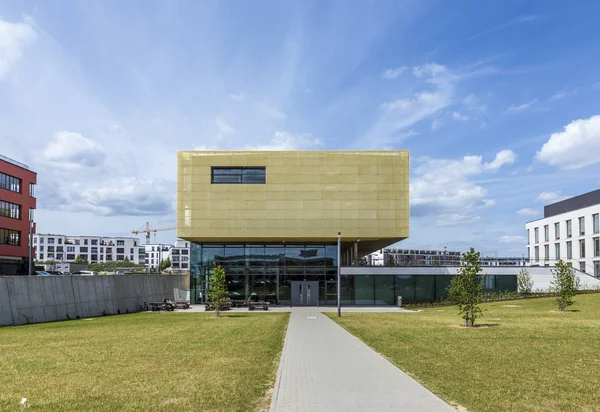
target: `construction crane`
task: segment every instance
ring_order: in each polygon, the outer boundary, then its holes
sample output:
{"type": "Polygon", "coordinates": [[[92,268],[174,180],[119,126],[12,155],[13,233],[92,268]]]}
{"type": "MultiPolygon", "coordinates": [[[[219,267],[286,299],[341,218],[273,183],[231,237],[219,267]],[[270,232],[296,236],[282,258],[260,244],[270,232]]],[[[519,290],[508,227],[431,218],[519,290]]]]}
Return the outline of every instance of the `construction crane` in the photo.
{"type": "Polygon", "coordinates": [[[174,230],[177,228],[175,227],[171,227],[152,229],[150,227],[149,222],[146,222],[145,229],[146,230],[134,230],[133,229],[132,234],[139,235],[137,234],[145,233],[146,239],[146,244],[150,244],[151,242],[151,238],[150,234],[153,232],[166,231],[170,230],[174,230]]]}

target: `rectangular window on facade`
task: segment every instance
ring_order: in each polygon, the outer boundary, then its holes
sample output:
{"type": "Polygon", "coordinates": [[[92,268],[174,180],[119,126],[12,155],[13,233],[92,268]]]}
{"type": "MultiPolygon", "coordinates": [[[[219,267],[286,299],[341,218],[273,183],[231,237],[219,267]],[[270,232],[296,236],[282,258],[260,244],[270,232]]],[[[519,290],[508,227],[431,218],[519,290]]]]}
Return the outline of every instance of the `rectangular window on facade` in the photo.
{"type": "Polygon", "coordinates": [[[539,243],[539,228],[535,228],[534,231],[534,237],[535,243],[539,243]]]}
{"type": "Polygon", "coordinates": [[[44,247],[42,244],[40,247],[39,245],[39,249],[42,253],[44,251],[44,247]]]}
{"type": "Polygon", "coordinates": [[[30,187],[29,191],[30,189],[29,195],[30,193],[30,197],[35,197],[35,184],[31,183],[30,183],[30,187]]]}
{"type": "Polygon", "coordinates": [[[58,244],[61,245],[63,241],[63,239],[61,238],[56,239],[58,240],[58,244]]]}
{"type": "Polygon", "coordinates": [[[573,237],[572,236],[572,222],[571,220],[567,220],[566,222],[567,232],[567,238],[573,237]]]}
{"type": "Polygon", "coordinates": [[[88,239],[84,239],[84,243],[82,244],[87,245],[88,245],[88,239]]]}
{"type": "Polygon", "coordinates": [[[117,261],[123,261],[124,259],[124,255],[117,255],[116,258],[117,261]]]}
{"type": "Polygon", "coordinates": [[[593,241],[594,257],[600,257],[600,237],[595,237],[597,238],[593,238],[593,241]]]}
{"type": "Polygon", "coordinates": [[[266,184],[266,168],[257,166],[255,167],[211,167],[211,183],[216,184],[266,184]]]}
{"type": "Polygon", "coordinates": [[[88,251],[88,247],[81,246],[80,249],[80,253],[87,253],[88,251]]]}
{"type": "Polygon", "coordinates": [[[9,229],[0,229],[0,244],[4,244],[14,246],[20,246],[21,242],[21,232],[9,229]]]}
{"type": "Polygon", "coordinates": [[[556,260],[560,260],[560,243],[555,243],[555,258],[556,260]]]}
{"type": "Polygon", "coordinates": [[[48,244],[55,244],[55,239],[53,238],[48,238],[47,241],[48,244]]]}
{"type": "Polygon", "coordinates": [[[39,242],[40,244],[44,244],[44,238],[41,238],[40,236],[39,242]]]}
{"type": "Polygon", "coordinates": [[[580,267],[580,271],[585,272],[586,272],[586,267],[585,262],[581,262],[579,263],[580,267]]]}
{"type": "Polygon", "coordinates": [[[98,244],[98,240],[96,239],[92,239],[91,241],[91,245],[96,245],[98,244]]]}
{"type": "Polygon", "coordinates": [[[67,246],[66,249],[67,253],[74,253],[75,251],[75,247],[73,246],[67,246]]]}
{"type": "Polygon", "coordinates": [[[567,251],[567,259],[572,259],[572,243],[573,242],[569,241],[567,243],[566,241],[567,251]]]}
{"type": "Polygon", "coordinates": [[[530,231],[531,230],[527,229],[527,245],[531,244],[530,243],[530,231]]]}
{"type": "Polygon", "coordinates": [[[550,239],[550,228],[549,230],[548,225],[544,225],[544,242],[548,242],[550,239]]]}
{"type": "Polygon", "coordinates": [[[75,255],[73,254],[67,254],[66,257],[67,260],[75,260],[75,255]]]}
{"type": "Polygon", "coordinates": [[[21,179],[5,174],[0,172],[0,188],[8,190],[13,192],[20,193],[21,193],[21,179]]]}
{"type": "Polygon", "coordinates": [[[560,223],[558,222],[554,224],[555,235],[555,239],[560,239],[560,223]]]}
{"type": "Polygon", "coordinates": [[[544,245],[544,260],[547,261],[549,260],[549,245],[544,245]]]}
{"type": "Polygon", "coordinates": [[[0,201],[0,216],[2,216],[14,219],[21,219],[21,207],[20,205],[4,201],[0,201]]]}
{"type": "Polygon", "coordinates": [[[125,252],[124,253],[124,248],[116,248],[116,253],[119,254],[124,254],[125,252]]]}
{"type": "Polygon", "coordinates": [[[594,264],[594,276],[599,277],[600,277],[600,261],[595,261],[594,264]]]}
{"type": "Polygon", "coordinates": [[[124,246],[124,240],[117,240],[117,246],[124,246]]]}
{"type": "Polygon", "coordinates": [[[595,234],[600,233],[600,214],[595,214],[591,217],[593,217],[593,233],[595,234]]]}
{"type": "Polygon", "coordinates": [[[585,240],[583,239],[579,241],[580,253],[580,258],[585,258],[585,240]]]}
{"type": "Polygon", "coordinates": [[[580,235],[585,235],[585,217],[579,217],[579,231],[580,235]]]}
{"type": "Polygon", "coordinates": [[[539,262],[539,247],[537,246],[535,246],[535,262],[539,262]]]}

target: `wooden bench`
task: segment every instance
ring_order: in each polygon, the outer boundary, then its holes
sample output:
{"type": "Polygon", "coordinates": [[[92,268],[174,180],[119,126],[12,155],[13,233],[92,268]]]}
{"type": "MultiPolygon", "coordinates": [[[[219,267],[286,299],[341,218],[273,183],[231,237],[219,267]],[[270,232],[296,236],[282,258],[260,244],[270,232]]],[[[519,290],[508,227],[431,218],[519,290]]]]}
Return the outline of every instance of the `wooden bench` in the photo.
{"type": "Polygon", "coordinates": [[[186,300],[176,300],[175,302],[174,300],[175,307],[179,309],[189,309],[190,307],[190,302],[186,300]]]}
{"type": "Polygon", "coordinates": [[[250,301],[252,302],[248,302],[248,309],[251,311],[255,310],[255,308],[261,308],[266,311],[270,309],[269,308],[270,303],[265,301],[250,301]]]}

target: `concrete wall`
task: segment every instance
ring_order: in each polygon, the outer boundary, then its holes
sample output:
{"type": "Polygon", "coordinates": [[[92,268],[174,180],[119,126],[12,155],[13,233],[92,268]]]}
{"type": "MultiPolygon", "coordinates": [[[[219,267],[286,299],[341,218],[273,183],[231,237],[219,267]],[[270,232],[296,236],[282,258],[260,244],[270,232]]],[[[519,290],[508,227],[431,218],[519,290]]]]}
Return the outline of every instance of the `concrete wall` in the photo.
{"type": "Polygon", "coordinates": [[[188,275],[124,275],[122,276],[51,276],[47,277],[35,276],[0,277],[0,325],[15,325],[46,322],[106,315],[130,313],[139,311],[141,301],[161,301],[166,298],[174,299],[174,289],[189,289],[189,279],[188,275]]]}

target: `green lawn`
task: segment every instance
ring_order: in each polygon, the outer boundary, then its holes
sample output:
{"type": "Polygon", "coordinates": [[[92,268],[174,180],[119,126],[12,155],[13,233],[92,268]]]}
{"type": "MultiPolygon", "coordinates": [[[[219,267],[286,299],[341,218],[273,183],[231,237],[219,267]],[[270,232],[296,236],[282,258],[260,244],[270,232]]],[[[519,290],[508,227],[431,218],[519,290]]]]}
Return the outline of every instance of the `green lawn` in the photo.
{"type": "Polygon", "coordinates": [[[499,302],[482,305],[485,314],[480,323],[489,324],[488,328],[464,329],[449,327],[461,323],[455,307],[431,308],[419,313],[345,313],[339,321],[333,313],[329,316],[432,391],[450,403],[461,405],[471,411],[600,411],[600,294],[577,296],[573,312],[557,313],[554,299],[537,299],[499,302]],[[522,307],[508,307],[504,305],[518,305],[522,307]]]}
{"type": "Polygon", "coordinates": [[[73,411],[94,410],[115,411],[120,410],[143,411],[157,410],[172,411],[251,411],[267,407],[270,400],[268,391],[273,387],[289,314],[281,313],[258,314],[230,313],[219,319],[214,319],[214,314],[192,313],[142,313],[81,320],[0,328],[0,411],[21,410],[20,398],[28,398],[29,410],[73,411]]]}

